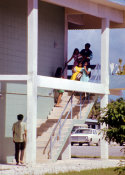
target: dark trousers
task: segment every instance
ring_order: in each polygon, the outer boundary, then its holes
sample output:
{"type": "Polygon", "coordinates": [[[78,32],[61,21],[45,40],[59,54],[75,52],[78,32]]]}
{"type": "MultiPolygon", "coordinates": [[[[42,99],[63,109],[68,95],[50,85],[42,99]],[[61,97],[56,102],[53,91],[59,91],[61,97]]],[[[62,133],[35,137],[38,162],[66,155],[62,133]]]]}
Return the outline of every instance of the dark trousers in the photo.
{"type": "Polygon", "coordinates": [[[25,144],[26,146],[25,142],[15,142],[15,158],[17,163],[19,163],[19,160],[23,161],[24,154],[25,144]],[[21,150],[21,155],[20,153],[21,150]],[[20,155],[19,156],[19,154],[20,154],[20,155]]]}

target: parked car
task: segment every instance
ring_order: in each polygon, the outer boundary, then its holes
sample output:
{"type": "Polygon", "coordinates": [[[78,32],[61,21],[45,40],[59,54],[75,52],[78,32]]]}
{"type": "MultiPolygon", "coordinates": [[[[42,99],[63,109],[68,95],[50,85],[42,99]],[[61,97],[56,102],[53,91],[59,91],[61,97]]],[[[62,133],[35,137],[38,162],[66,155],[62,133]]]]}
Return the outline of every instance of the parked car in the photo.
{"type": "Polygon", "coordinates": [[[77,129],[84,128],[88,128],[88,125],[86,124],[78,124],[74,125],[74,126],[71,132],[73,134],[76,130],[77,129]]]}
{"type": "Polygon", "coordinates": [[[88,144],[88,146],[95,144],[97,145],[95,146],[99,146],[100,144],[100,136],[98,130],[89,128],[79,128],[78,130],[77,128],[75,132],[71,134],[71,145],[76,144],[74,143],[79,143],[79,146],[82,146],[83,142],[84,143],[88,144]]]}

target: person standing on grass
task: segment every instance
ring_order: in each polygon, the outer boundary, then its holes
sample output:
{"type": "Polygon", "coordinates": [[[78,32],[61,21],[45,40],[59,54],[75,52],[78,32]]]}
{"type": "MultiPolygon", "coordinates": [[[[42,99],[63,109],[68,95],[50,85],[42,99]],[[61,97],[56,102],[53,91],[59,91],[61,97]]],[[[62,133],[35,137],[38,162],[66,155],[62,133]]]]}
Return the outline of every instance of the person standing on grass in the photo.
{"type": "Polygon", "coordinates": [[[21,114],[17,115],[18,122],[17,120],[17,122],[13,124],[12,130],[13,132],[13,141],[15,144],[15,154],[16,164],[18,165],[19,163],[23,164],[24,163],[23,160],[24,156],[24,152],[26,144],[26,136],[27,134],[26,125],[23,121],[24,116],[21,114]]]}

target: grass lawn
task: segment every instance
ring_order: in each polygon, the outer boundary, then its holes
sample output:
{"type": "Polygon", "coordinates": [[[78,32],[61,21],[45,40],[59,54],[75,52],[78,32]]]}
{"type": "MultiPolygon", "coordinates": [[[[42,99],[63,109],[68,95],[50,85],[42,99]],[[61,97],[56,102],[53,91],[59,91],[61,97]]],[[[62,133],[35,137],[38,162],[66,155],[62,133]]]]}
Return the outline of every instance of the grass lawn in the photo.
{"type": "MultiPolygon", "coordinates": [[[[78,156],[72,155],[71,158],[95,158],[93,159],[98,158],[102,158],[99,156],[78,156]]],[[[125,156],[118,156],[120,157],[116,156],[109,156],[109,159],[125,159],[125,156]]]]}
{"type": "Polygon", "coordinates": [[[118,175],[118,172],[115,171],[115,168],[108,168],[104,169],[100,169],[86,170],[78,172],[72,171],[74,172],[61,173],[55,174],[57,173],[53,174],[44,174],[47,175],[118,175]]]}
{"type": "MultiPolygon", "coordinates": [[[[115,171],[115,168],[104,168],[106,169],[103,168],[101,169],[96,169],[90,170],[86,170],[78,172],[72,171],[73,172],[61,173],[55,174],[57,173],[53,174],[44,174],[47,175],[118,175],[118,172],[115,171]]],[[[121,174],[121,175],[125,175],[125,172],[121,174]]]]}

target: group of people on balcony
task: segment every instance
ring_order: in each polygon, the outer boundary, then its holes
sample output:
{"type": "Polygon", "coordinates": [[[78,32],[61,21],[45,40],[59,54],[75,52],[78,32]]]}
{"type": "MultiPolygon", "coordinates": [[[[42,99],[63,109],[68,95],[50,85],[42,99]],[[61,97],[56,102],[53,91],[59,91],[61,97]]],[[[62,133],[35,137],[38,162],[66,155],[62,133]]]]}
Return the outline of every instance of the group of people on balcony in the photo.
{"type": "Polygon", "coordinates": [[[73,74],[71,78],[71,80],[77,80],[84,81],[88,82],[89,80],[90,75],[91,71],[91,68],[89,68],[90,64],[90,60],[92,59],[93,55],[92,51],[90,50],[90,46],[92,46],[88,43],[86,43],[85,46],[85,48],[81,50],[81,51],[80,53],[78,48],[75,48],[75,49],[72,56],[67,62],[66,64],[67,64],[74,59],[74,64],[72,70],[73,74]]]}
{"type": "MultiPolygon", "coordinates": [[[[88,43],[85,44],[85,49],[82,49],[80,53],[78,48],[75,48],[72,56],[66,63],[66,65],[71,61],[74,59],[74,62],[72,70],[73,74],[71,78],[71,80],[75,80],[87,82],[89,81],[89,79],[91,72],[91,68],[89,68],[90,64],[90,60],[92,59],[93,55],[92,51],[90,50],[90,46],[92,46],[88,43]]],[[[58,90],[59,95],[58,96],[57,101],[55,105],[55,107],[60,107],[60,103],[62,96],[64,92],[64,90],[58,90]]],[[[60,67],[58,67],[56,71],[55,76],[57,78],[63,78],[62,73],[63,73],[63,69],[60,67]]]]}

